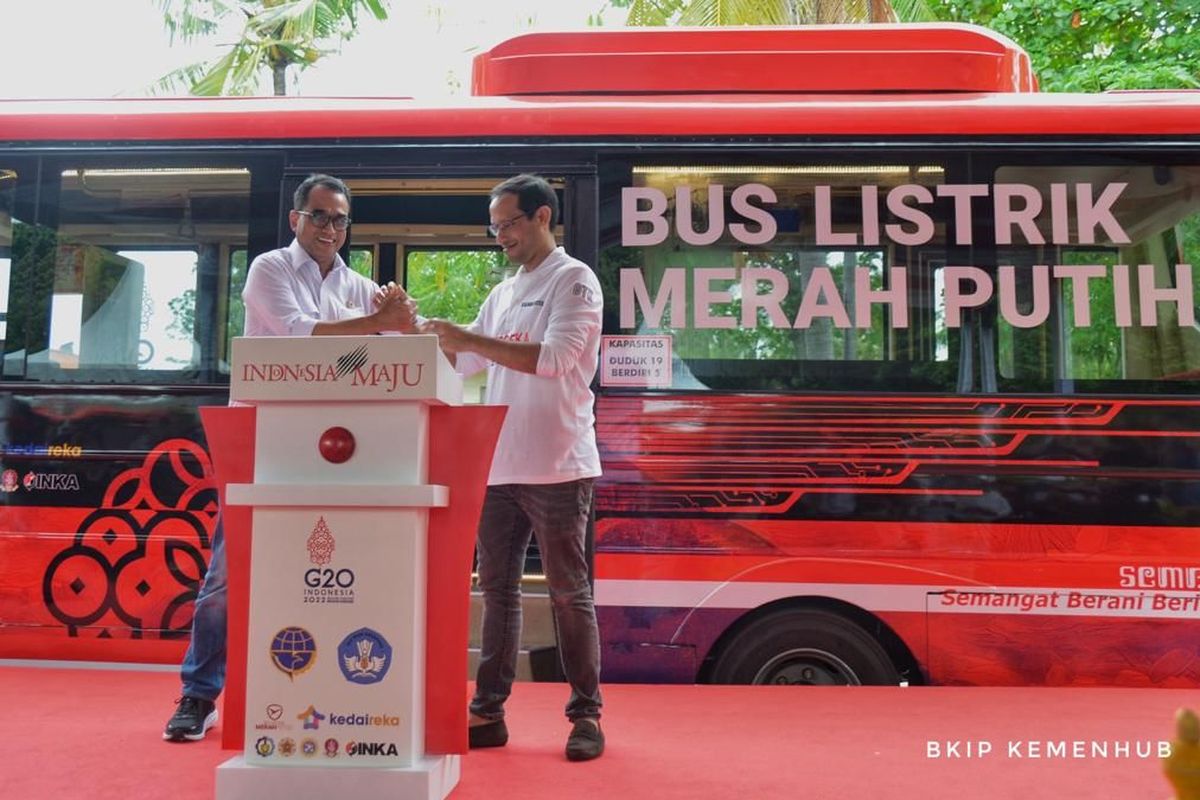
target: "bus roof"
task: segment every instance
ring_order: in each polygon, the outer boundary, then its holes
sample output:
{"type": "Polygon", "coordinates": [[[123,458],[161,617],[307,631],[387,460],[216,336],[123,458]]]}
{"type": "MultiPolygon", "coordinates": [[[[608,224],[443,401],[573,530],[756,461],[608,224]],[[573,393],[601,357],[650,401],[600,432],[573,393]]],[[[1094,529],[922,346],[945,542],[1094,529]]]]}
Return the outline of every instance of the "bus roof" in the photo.
{"type": "Polygon", "coordinates": [[[568,33],[534,33],[513,38],[474,58],[473,95],[486,96],[655,93],[992,92],[1028,92],[1037,89],[1028,55],[1012,41],[983,27],[955,24],[888,25],[880,24],[783,27],[594,29],[568,33]]]}
{"type": "Polygon", "coordinates": [[[644,29],[531,34],[508,40],[475,58],[473,97],[424,101],[405,98],[201,98],[28,101],[0,101],[0,141],[12,144],[167,141],[318,142],[361,140],[412,140],[469,141],[676,137],[902,137],[947,139],[975,136],[1200,136],[1200,91],[1129,92],[1093,95],[1038,93],[1025,52],[1002,36],[975,26],[934,24],[715,29],[644,29]]]}
{"type": "Polygon", "coordinates": [[[0,143],[202,141],[324,141],[425,139],[473,141],[501,139],[598,139],[689,136],[851,137],[1090,136],[1113,135],[1200,136],[1200,93],[1157,92],[1092,95],[1044,94],[1008,94],[825,96],[738,95],[692,96],[473,98],[427,103],[401,99],[318,98],[250,98],[41,101],[0,101],[0,143]]]}

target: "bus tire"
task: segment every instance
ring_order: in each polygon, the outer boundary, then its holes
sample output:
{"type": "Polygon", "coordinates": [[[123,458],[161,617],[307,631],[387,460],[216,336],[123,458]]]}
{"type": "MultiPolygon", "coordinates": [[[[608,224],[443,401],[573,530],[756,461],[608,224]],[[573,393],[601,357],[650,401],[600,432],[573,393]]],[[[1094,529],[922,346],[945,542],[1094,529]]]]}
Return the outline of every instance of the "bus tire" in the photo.
{"type": "Polygon", "coordinates": [[[838,614],[816,609],[791,609],[773,612],[753,621],[733,636],[716,659],[711,674],[713,684],[838,685],[897,685],[901,679],[887,653],[875,639],[852,620],[838,614]]]}

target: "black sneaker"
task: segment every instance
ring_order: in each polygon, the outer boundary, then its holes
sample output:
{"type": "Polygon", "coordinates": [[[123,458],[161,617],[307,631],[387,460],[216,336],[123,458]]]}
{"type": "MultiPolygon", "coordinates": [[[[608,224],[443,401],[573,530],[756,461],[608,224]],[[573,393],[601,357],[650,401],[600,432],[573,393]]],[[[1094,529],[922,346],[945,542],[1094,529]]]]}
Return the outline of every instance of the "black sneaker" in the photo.
{"type": "Polygon", "coordinates": [[[473,749],[505,746],[508,740],[508,733],[505,721],[502,719],[469,727],[469,747],[473,749]]]}
{"type": "Polygon", "coordinates": [[[166,725],[163,735],[164,739],[170,741],[198,741],[203,739],[207,731],[215,725],[219,716],[214,702],[199,698],[184,696],[177,703],[177,709],[166,725]]]}
{"type": "Polygon", "coordinates": [[[588,718],[581,718],[574,722],[572,731],[567,740],[564,753],[569,761],[583,761],[595,759],[603,753],[605,745],[605,737],[599,726],[599,720],[588,718]]]}

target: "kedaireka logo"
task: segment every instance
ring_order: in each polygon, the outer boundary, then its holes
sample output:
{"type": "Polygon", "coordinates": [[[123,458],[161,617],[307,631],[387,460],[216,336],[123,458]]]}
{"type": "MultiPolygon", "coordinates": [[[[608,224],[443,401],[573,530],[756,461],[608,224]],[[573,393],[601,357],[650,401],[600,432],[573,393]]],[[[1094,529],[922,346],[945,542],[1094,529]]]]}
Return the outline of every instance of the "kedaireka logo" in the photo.
{"type": "Polygon", "coordinates": [[[371,726],[394,727],[399,726],[400,722],[399,716],[388,715],[384,714],[379,715],[361,714],[329,714],[326,724],[341,726],[359,726],[366,727],[371,726]]]}
{"type": "Polygon", "coordinates": [[[56,458],[79,458],[84,454],[81,446],[64,443],[48,445],[15,443],[4,446],[2,451],[5,455],[14,456],[46,456],[56,458]]]}

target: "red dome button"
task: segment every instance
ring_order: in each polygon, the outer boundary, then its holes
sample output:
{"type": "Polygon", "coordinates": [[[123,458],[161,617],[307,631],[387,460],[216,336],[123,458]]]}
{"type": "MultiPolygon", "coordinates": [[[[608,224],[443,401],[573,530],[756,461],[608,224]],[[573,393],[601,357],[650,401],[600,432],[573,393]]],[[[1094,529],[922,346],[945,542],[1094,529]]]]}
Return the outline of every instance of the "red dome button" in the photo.
{"type": "Polygon", "coordinates": [[[323,458],[332,463],[337,464],[343,463],[351,458],[355,450],[356,444],[354,435],[347,429],[343,427],[331,427],[322,433],[319,440],[319,450],[323,458]]]}

